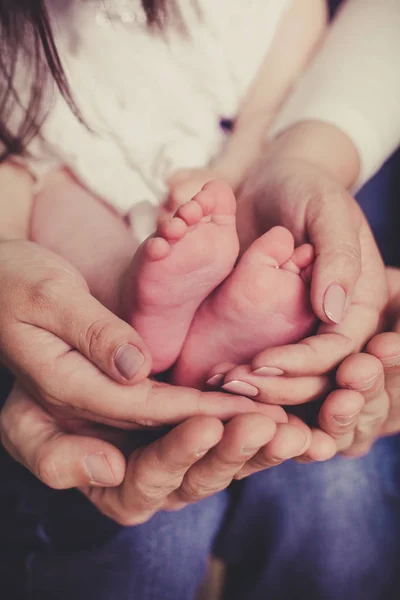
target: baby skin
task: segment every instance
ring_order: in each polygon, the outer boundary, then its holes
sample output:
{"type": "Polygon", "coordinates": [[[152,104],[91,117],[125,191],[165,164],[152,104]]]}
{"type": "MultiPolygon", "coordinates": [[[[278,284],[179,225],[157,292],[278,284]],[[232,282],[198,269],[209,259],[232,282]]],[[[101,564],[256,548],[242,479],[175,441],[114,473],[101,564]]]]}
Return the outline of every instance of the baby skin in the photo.
{"type": "Polygon", "coordinates": [[[305,244],[295,249],[293,235],[283,227],[275,227],[255,241],[236,265],[239,249],[235,220],[236,202],[230,187],[221,181],[213,181],[206,184],[193,199],[179,208],[171,219],[160,223],[156,233],[139,248],[128,270],[123,293],[126,317],[146,342],[153,357],[153,373],[159,373],[173,366],[172,377],[175,384],[200,388],[204,386],[213,367],[222,362],[237,364],[249,361],[259,352],[267,347],[295,343],[312,333],[316,323],[309,299],[309,283],[314,255],[312,246],[305,244]]]}

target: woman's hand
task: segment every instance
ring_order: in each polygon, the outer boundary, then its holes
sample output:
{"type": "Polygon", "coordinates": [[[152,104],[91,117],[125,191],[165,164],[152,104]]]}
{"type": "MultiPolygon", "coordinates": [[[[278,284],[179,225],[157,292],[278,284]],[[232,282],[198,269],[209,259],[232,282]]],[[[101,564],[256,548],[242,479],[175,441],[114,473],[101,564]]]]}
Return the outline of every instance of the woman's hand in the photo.
{"type": "MultiPolygon", "coordinates": [[[[342,363],[337,372],[336,378],[338,386],[343,389],[340,393],[348,394],[355,390],[363,395],[365,403],[359,414],[355,416],[353,426],[348,434],[338,431],[336,437],[338,446],[346,455],[359,456],[366,453],[378,438],[400,432],[400,271],[396,269],[386,269],[389,283],[389,300],[384,312],[385,327],[386,331],[373,337],[368,344],[364,353],[356,354],[349,357],[342,363]]],[[[321,424],[325,431],[332,433],[330,422],[322,419],[321,424]]]]}
{"type": "MultiPolygon", "coordinates": [[[[209,375],[226,373],[226,382],[237,378],[259,389],[258,400],[295,404],[313,399],[327,391],[327,374],[347,356],[360,350],[377,329],[381,312],[388,296],[383,263],[366,220],[357,203],[346,190],[356,180],[359,168],[357,152],[349,138],[332,126],[317,122],[307,122],[295,126],[273,141],[265,153],[249,171],[237,192],[238,205],[237,224],[243,251],[259,236],[275,225],[285,226],[294,234],[297,244],[309,242],[314,246],[316,255],[310,292],[312,306],[321,323],[316,335],[294,345],[269,348],[255,357],[252,364],[237,371],[220,370],[220,365],[209,375]],[[261,367],[282,373],[279,377],[259,377],[252,373],[261,367]]],[[[180,202],[187,199],[185,195],[199,179],[213,176],[211,169],[180,173],[172,180],[170,201],[180,202]]]]}
{"type": "Polygon", "coordinates": [[[320,375],[330,370],[352,352],[359,351],[377,329],[381,311],[386,302],[387,294],[383,263],[366,220],[356,202],[333,176],[317,165],[295,158],[272,158],[260,164],[246,182],[238,200],[238,222],[245,245],[274,225],[283,225],[293,233],[297,243],[309,242],[315,247],[316,259],[313,269],[310,294],[312,306],[321,323],[316,335],[294,345],[268,349],[255,358],[252,365],[254,369],[266,366],[281,369],[286,376],[301,376],[320,375]]]}

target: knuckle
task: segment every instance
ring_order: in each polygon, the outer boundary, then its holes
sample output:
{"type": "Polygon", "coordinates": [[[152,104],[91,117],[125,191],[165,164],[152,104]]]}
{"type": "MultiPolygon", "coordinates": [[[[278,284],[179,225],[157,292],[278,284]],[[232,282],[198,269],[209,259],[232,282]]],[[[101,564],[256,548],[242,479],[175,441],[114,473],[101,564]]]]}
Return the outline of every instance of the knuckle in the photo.
{"type": "MultiPolygon", "coordinates": [[[[192,480],[188,479],[180,491],[180,495],[184,501],[192,503],[198,502],[204,498],[211,496],[215,494],[225,487],[223,482],[219,482],[220,484],[218,485],[208,482],[192,480]]],[[[233,475],[226,484],[227,485],[231,482],[233,475]]]]}
{"type": "Polygon", "coordinates": [[[29,303],[35,310],[46,311],[53,307],[59,301],[62,285],[60,279],[57,273],[50,273],[32,284],[28,292],[28,297],[29,303]]]}
{"type": "Polygon", "coordinates": [[[93,356],[101,353],[110,347],[110,342],[115,337],[115,328],[110,324],[108,320],[102,319],[97,320],[93,321],[86,331],[84,337],[81,341],[82,345],[90,356],[93,356]]]}
{"type": "Polygon", "coordinates": [[[361,268],[362,264],[360,247],[351,241],[346,239],[344,240],[339,240],[335,243],[335,247],[324,253],[325,264],[330,265],[334,264],[338,272],[341,273],[345,271],[354,277],[358,277],[361,272],[361,268]]]}
{"type": "Polygon", "coordinates": [[[357,439],[364,441],[373,437],[380,428],[384,421],[384,416],[375,416],[367,419],[359,420],[357,427],[357,439]]]}
{"type": "Polygon", "coordinates": [[[359,246],[348,240],[344,240],[339,243],[336,253],[338,264],[347,267],[351,266],[354,271],[361,271],[361,254],[359,246]]]}
{"type": "Polygon", "coordinates": [[[60,479],[58,475],[58,471],[57,466],[51,454],[46,453],[39,456],[36,461],[34,467],[34,472],[40,481],[52,489],[59,490],[63,489],[60,479]]]}
{"type": "Polygon", "coordinates": [[[143,503],[151,505],[160,503],[166,496],[170,491],[164,483],[160,482],[159,483],[155,482],[149,483],[145,481],[137,481],[135,494],[136,498],[140,498],[143,503]]]}

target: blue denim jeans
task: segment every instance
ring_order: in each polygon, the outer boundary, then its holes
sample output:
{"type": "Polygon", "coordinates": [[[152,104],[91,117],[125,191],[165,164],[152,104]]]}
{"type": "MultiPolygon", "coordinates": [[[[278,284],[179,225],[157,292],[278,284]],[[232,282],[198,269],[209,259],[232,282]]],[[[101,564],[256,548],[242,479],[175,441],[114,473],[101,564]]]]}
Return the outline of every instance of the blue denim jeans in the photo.
{"type": "Polygon", "coordinates": [[[235,490],[238,498],[230,515],[229,523],[223,528],[218,540],[216,549],[229,565],[228,587],[226,597],[230,600],[291,600],[304,597],[310,600],[394,600],[399,597],[400,579],[400,436],[378,442],[368,456],[351,460],[338,457],[328,462],[304,465],[288,462],[267,472],[251,477],[235,490]]]}
{"type": "Polygon", "coordinates": [[[46,488],[21,467],[2,453],[0,457],[0,470],[2,477],[0,500],[0,581],[2,590],[7,590],[6,594],[0,593],[0,599],[9,600],[187,600],[195,598],[197,589],[206,574],[207,561],[227,507],[228,495],[224,493],[175,513],[160,512],[149,523],[136,527],[122,527],[103,516],[77,491],[58,492],[46,488]]]}
{"type": "Polygon", "coordinates": [[[379,441],[367,457],[355,460],[337,458],[322,464],[300,465],[290,462],[237,483],[230,490],[177,513],[160,513],[146,524],[133,528],[120,527],[101,515],[77,492],[55,492],[44,487],[20,467],[4,456],[1,457],[2,487],[0,513],[0,580],[7,600],[193,600],[206,569],[207,554],[213,549],[228,563],[229,571],[226,600],[291,600],[304,597],[310,600],[393,600],[398,598],[400,549],[400,437],[379,441]]]}

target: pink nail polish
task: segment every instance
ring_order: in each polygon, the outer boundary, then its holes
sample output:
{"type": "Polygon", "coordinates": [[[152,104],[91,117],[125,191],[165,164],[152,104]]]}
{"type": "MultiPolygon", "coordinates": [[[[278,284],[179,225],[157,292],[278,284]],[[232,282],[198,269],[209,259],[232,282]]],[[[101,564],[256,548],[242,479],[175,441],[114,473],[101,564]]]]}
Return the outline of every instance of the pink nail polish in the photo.
{"type": "Polygon", "coordinates": [[[254,397],[259,394],[259,390],[254,386],[250,384],[237,380],[233,380],[223,385],[221,388],[231,393],[245,396],[254,397]]]}
{"type": "Polygon", "coordinates": [[[255,375],[266,376],[276,376],[283,375],[284,371],[280,368],[272,367],[264,366],[266,367],[261,367],[253,371],[254,376],[255,375]]]}
{"type": "Polygon", "coordinates": [[[334,323],[339,324],[342,320],[344,314],[346,302],[346,295],[345,291],[341,286],[337,284],[332,284],[328,289],[325,294],[324,301],[324,311],[327,317],[334,323]]]}
{"type": "Polygon", "coordinates": [[[224,379],[224,375],[222,374],[216,374],[206,381],[206,384],[210,386],[218,386],[222,383],[224,379]]]}
{"type": "Polygon", "coordinates": [[[143,354],[134,346],[130,344],[125,344],[118,349],[114,358],[115,366],[123,377],[128,380],[132,379],[140,369],[143,364],[145,359],[143,354]]]}

